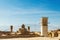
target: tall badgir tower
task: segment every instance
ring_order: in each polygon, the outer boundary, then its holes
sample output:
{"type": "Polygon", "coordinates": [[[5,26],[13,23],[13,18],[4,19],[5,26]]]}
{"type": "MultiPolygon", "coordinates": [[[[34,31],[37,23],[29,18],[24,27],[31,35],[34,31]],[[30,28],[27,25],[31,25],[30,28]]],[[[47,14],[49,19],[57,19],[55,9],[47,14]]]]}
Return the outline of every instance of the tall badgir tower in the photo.
{"type": "Polygon", "coordinates": [[[41,36],[47,37],[48,35],[48,17],[42,17],[41,20],[41,36]]]}

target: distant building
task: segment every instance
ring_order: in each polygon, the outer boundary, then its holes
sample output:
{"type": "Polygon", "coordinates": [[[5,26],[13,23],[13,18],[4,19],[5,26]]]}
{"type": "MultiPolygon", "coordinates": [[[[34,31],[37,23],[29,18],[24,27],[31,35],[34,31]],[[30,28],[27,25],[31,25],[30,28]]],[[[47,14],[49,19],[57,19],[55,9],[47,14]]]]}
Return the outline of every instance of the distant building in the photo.
{"type": "Polygon", "coordinates": [[[18,31],[19,33],[24,35],[25,34],[29,34],[30,30],[30,27],[28,27],[28,30],[26,29],[24,24],[22,24],[21,29],[20,27],[18,31]]]}
{"type": "Polygon", "coordinates": [[[0,31],[0,37],[4,35],[7,35],[5,36],[10,35],[11,32],[9,31],[0,31]]]}

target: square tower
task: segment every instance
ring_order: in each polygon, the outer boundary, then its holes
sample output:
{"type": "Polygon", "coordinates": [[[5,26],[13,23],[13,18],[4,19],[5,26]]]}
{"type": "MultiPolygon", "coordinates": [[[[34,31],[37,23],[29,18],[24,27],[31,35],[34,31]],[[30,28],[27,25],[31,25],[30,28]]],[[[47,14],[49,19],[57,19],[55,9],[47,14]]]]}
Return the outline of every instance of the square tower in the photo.
{"type": "Polygon", "coordinates": [[[41,20],[41,36],[47,37],[48,35],[48,17],[42,17],[41,20]]]}

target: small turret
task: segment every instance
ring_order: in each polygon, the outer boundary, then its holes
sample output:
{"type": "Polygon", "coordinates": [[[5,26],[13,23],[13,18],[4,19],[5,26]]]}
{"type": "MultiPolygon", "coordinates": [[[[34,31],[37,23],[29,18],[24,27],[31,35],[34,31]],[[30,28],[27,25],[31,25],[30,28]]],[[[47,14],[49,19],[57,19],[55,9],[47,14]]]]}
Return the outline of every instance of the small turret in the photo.
{"type": "Polygon", "coordinates": [[[11,24],[10,29],[10,31],[13,32],[13,26],[11,24]]]}
{"type": "Polygon", "coordinates": [[[30,32],[30,26],[28,26],[28,32],[30,32]]]}

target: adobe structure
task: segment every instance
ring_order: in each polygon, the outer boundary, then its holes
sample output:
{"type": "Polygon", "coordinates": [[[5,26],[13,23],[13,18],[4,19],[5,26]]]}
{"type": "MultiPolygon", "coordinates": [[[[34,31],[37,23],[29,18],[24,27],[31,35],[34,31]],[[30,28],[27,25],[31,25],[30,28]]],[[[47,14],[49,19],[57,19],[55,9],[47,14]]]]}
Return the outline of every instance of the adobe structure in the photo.
{"type": "Polygon", "coordinates": [[[13,25],[10,26],[10,31],[13,32],[13,25]]]}
{"type": "Polygon", "coordinates": [[[24,35],[28,34],[28,30],[26,29],[24,24],[23,23],[20,29],[19,27],[19,32],[24,35]]]}
{"type": "Polygon", "coordinates": [[[13,30],[13,25],[10,26],[10,31],[0,31],[0,38],[11,38],[24,37],[42,37],[40,36],[45,37],[60,37],[60,28],[59,30],[55,30],[50,32],[48,32],[48,17],[42,17],[40,21],[41,21],[41,32],[31,32],[30,30],[30,26],[26,26],[28,27],[26,29],[24,24],[21,25],[21,29],[20,27],[15,33],[13,30]]]}
{"type": "Polygon", "coordinates": [[[47,37],[48,35],[48,18],[46,17],[42,17],[41,20],[41,36],[47,37]]]}

